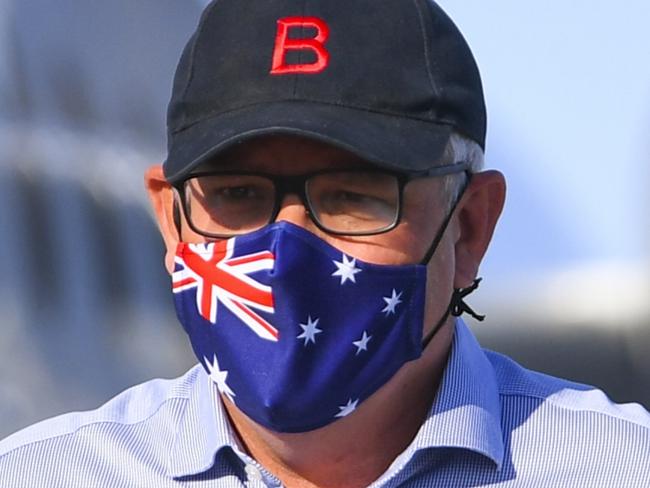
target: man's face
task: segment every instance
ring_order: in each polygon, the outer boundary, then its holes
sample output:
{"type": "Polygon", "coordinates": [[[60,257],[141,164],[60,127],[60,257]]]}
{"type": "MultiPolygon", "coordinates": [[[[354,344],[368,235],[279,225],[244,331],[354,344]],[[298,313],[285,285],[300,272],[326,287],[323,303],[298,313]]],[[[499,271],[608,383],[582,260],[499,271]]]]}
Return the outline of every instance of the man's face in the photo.
{"type": "MultiPolygon", "coordinates": [[[[298,195],[289,194],[284,197],[277,219],[287,221],[308,230],[348,255],[370,263],[397,265],[420,263],[440,229],[448,211],[448,198],[443,189],[443,178],[422,178],[410,182],[405,186],[401,220],[397,227],[386,233],[368,236],[341,236],[329,234],[319,229],[309,217],[298,195]]],[[[231,148],[204,165],[201,170],[216,169],[220,170],[255,171],[279,175],[293,175],[309,173],[325,169],[372,168],[370,164],[348,152],[320,142],[291,136],[267,136],[250,140],[231,148]]],[[[428,266],[424,335],[434,326],[445,312],[454,286],[466,286],[474,279],[458,275],[456,253],[464,224],[453,218],[428,266]]],[[[167,263],[169,271],[179,238],[175,228],[169,224],[172,206],[172,194],[169,189],[157,191],[153,188],[151,170],[147,182],[167,248],[167,263]]],[[[186,242],[204,242],[207,238],[191,230],[185,221],[181,219],[181,239],[186,242]]],[[[464,212],[461,204],[456,214],[464,212]]]]}

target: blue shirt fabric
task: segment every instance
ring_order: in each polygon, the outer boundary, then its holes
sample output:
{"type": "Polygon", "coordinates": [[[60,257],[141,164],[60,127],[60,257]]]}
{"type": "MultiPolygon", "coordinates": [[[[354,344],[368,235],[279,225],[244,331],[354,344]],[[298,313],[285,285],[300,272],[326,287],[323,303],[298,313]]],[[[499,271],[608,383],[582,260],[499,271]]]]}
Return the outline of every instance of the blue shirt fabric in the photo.
{"type": "MultiPolygon", "coordinates": [[[[434,404],[413,442],[371,487],[622,487],[650,487],[650,414],[637,404],[616,405],[597,389],[526,370],[505,356],[482,350],[465,324],[458,320],[450,358],[434,404]]],[[[252,487],[281,486],[279,481],[243,452],[218,399],[216,387],[199,365],[177,380],[153,380],[125,391],[95,411],[63,415],[29,427],[0,442],[0,488],[35,487],[91,488],[96,487],[252,487]]]]}

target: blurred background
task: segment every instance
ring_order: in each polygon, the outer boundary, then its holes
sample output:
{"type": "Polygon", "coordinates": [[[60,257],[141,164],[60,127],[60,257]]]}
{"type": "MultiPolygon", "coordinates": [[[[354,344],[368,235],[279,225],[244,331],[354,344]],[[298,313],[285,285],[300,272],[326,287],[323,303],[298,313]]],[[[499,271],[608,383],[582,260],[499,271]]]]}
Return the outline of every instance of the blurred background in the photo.
{"type": "MultiPolygon", "coordinates": [[[[148,207],[143,186],[143,169],[165,158],[165,114],[175,63],[207,0],[175,0],[0,0],[0,329],[0,438],[35,421],[67,411],[94,408],[130,385],[152,378],[179,376],[196,361],[175,317],[169,283],[162,264],[163,248],[148,207]]],[[[483,284],[470,301],[476,310],[489,315],[485,323],[469,323],[485,346],[506,353],[528,367],[604,388],[616,401],[650,403],[650,194],[647,189],[650,179],[650,4],[647,0],[522,2],[517,0],[439,0],[467,37],[481,67],[489,110],[488,166],[504,171],[510,185],[507,206],[482,270],[483,284]]]]}

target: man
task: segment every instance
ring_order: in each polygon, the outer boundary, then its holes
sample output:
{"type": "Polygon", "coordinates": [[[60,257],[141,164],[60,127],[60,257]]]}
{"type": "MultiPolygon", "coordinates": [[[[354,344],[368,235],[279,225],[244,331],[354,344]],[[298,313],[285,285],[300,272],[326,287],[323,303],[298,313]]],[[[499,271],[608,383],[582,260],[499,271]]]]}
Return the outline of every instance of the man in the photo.
{"type": "Polygon", "coordinates": [[[176,381],[151,381],[125,392],[94,412],[66,415],[15,434],[0,445],[1,486],[287,486],[294,487],[431,486],[649,486],[650,415],[640,407],[614,405],[598,390],[527,371],[507,358],[481,350],[459,316],[464,312],[476,315],[464,300],[478,286],[477,273],[503,205],[506,187],[501,173],[481,170],[485,140],[485,109],[478,71],[466,42],[448,17],[432,1],[218,0],[207,8],[179,63],[169,110],[169,153],[164,165],[147,170],[146,184],[167,250],[166,259],[179,318],[201,364],[176,381]]]}

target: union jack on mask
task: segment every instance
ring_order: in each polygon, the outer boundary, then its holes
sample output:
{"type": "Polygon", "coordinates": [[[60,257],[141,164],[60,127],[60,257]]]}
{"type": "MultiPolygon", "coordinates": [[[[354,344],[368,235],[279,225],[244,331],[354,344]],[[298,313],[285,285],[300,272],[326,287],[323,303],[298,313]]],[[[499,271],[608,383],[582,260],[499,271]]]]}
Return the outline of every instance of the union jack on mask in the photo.
{"type": "Polygon", "coordinates": [[[343,253],[304,229],[286,222],[278,222],[252,233],[221,241],[202,244],[179,243],[173,285],[177,314],[189,337],[196,355],[222,394],[255,422],[277,432],[302,432],[319,428],[348,415],[387,381],[408,361],[418,358],[422,351],[422,332],[426,267],[422,265],[391,266],[366,263],[343,253]]]}

